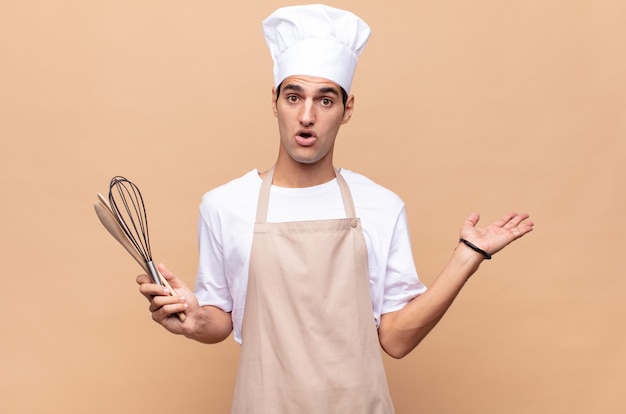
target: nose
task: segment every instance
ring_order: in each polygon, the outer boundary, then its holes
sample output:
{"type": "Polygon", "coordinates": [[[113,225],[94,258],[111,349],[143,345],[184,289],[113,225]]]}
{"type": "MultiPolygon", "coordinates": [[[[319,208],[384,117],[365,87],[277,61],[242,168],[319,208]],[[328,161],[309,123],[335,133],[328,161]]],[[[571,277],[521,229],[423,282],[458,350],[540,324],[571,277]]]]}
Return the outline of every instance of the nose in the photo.
{"type": "Polygon", "coordinates": [[[315,122],[315,108],[313,102],[310,100],[306,100],[302,106],[302,109],[300,115],[300,121],[301,125],[306,126],[312,126],[315,122]]]}

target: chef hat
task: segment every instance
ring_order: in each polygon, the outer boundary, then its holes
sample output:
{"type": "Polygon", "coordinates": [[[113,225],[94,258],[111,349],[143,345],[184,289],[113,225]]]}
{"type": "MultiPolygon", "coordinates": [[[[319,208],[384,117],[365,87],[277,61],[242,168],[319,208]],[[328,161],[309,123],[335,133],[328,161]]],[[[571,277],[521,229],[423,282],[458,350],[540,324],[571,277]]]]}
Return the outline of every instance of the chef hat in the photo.
{"type": "Polygon", "coordinates": [[[295,6],[280,8],[263,21],[264,34],[274,62],[274,82],[277,87],[287,76],[298,75],[321,77],[337,83],[349,93],[358,58],[366,44],[371,32],[369,26],[357,16],[350,12],[319,4],[295,6]]]}

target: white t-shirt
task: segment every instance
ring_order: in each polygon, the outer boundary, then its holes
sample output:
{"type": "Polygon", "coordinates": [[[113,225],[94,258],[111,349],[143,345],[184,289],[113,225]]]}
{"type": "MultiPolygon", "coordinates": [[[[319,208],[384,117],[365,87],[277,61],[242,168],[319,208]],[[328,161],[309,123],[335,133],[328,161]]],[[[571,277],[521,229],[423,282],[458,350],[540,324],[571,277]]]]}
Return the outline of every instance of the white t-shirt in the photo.
{"type": "MultiPolygon", "coordinates": [[[[212,305],[232,314],[235,341],[241,343],[241,331],[248,278],[249,260],[261,180],[256,169],[243,176],[210,191],[202,197],[198,226],[199,250],[199,264],[195,291],[201,306],[212,305]]],[[[401,309],[408,301],[427,290],[417,277],[412,253],[404,203],[396,194],[361,175],[342,168],[341,173],[351,190],[357,216],[361,221],[367,247],[373,315],[377,325],[380,321],[380,315],[401,309]]],[[[302,188],[271,187],[267,222],[280,222],[346,218],[337,179],[317,186],[302,188]]]]}

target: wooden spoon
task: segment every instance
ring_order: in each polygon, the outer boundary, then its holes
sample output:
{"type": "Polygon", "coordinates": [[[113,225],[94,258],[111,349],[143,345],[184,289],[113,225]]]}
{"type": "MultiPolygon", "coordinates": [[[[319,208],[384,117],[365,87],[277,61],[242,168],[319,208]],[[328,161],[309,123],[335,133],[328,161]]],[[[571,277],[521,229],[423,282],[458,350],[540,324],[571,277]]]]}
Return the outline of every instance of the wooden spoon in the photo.
{"type": "MultiPolygon", "coordinates": [[[[94,205],[96,213],[101,222],[108,231],[127,251],[138,263],[146,273],[150,274],[149,267],[123,231],[114,215],[113,214],[108,202],[99,192],[98,194],[98,200],[94,205]]],[[[177,294],[166,279],[162,276],[156,267],[154,267],[157,276],[164,286],[168,288],[171,296],[177,296],[177,294]]],[[[183,312],[177,314],[178,318],[183,321],[187,318],[183,312]]]]}

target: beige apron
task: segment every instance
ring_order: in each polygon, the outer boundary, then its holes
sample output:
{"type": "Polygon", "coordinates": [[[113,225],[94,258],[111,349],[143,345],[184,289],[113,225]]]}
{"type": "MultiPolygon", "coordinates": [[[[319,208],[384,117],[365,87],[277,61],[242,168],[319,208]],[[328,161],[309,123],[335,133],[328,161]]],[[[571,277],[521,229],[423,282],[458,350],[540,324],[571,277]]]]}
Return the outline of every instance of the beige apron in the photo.
{"type": "Polygon", "coordinates": [[[372,308],[369,286],[367,250],[360,222],[356,217],[353,201],[347,184],[340,174],[336,173],[348,219],[276,223],[266,223],[273,169],[265,177],[261,186],[250,261],[250,268],[242,331],[242,345],[232,410],[234,414],[387,414],[394,412],[387,385],[372,308]]]}

